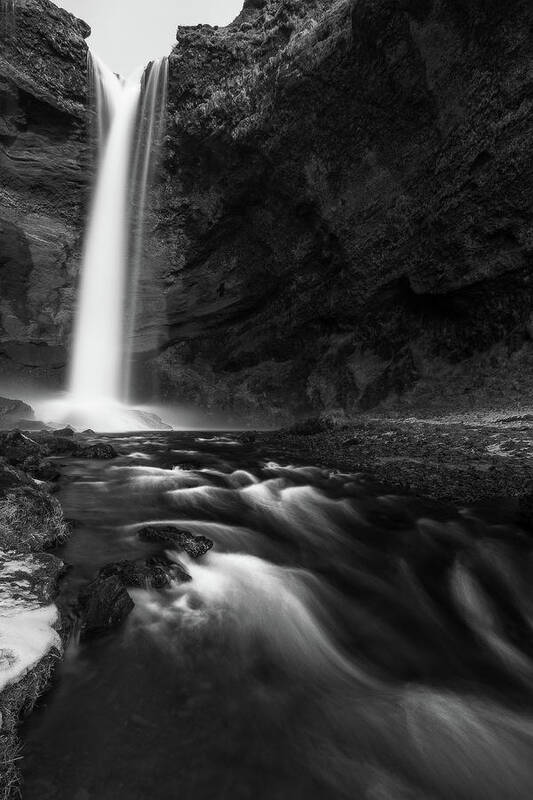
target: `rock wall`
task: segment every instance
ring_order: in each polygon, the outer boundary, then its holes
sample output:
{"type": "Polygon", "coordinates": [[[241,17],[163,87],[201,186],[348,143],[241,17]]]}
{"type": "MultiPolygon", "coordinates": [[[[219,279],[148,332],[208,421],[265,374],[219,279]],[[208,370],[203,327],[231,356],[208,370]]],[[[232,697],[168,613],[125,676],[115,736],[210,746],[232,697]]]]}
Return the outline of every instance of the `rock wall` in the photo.
{"type": "MultiPolygon", "coordinates": [[[[158,183],[152,195],[137,336],[139,395],[154,394],[239,421],[275,424],[323,409],[365,410],[424,386],[428,397],[449,378],[486,364],[523,348],[529,364],[533,326],[530,269],[533,237],[532,92],[533,6],[526,0],[311,0],[246,0],[241,15],[227,28],[181,28],[170,61],[168,133],[158,183]]],[[[62,383],[68,346],[87,190],[85,25],[46,0],[17,0],[15,20],[0,33],[0,368],[4,375],[62,383]]]]}
{"type": "Polygon", "coordinates": [[[8,9],[10,5],[3,2],[0,29],[0,373],[12,383],[29,379],[59,385],[62,380],[71,325],[75,281],[79,265],[82,219],[87,198],[86,187],[87,148],[86,139],[86,38],[90,32],[88,26],[46,0],[16,0],[13,14],[8,9]]]}
{"type": "Polygon", "coordinates": [[[252,420],[279,422],[288,416],[326,408],[367,409],[415,384],[437,362],[460,363],[502,341],[512,350],[525,344],[531,311],[533,93],[532,52],[533,6],[525,0],[359,0],[353,1],[248,0],[239,18],[227,28],[181,28],[170,62],[169,133],[161,182],[153,199],[154,227],[152,246],[166,300],[167,327],[160,341],[160,355],[152,361],[163,395],[252,420]]]}

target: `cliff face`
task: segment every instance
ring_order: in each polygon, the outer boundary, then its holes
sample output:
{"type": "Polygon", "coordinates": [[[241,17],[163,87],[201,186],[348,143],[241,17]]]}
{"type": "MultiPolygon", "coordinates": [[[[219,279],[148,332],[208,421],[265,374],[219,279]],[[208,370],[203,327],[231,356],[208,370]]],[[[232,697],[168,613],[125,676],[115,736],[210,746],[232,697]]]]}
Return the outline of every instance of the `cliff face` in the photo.
{"type": "Polygon", "coordinates": [[[0,368],[2,376],[22,380],[29,376],[52,383],[61,381],[71,323],[75,280],[79,264],[82,208],[86,200],[86,38],[90,31],[86,25],[46,0],[16,0],[14,14],[3,8],[0,24],[0,368]]]}
{"type": "Polygon", "coordinates": [[[162,179],[152,207],[157,222],[152,251],[166,286],[167,326],[154,367],[166,395],[256,419],[280,421],[287,415],[340,406],[350,411],[367,408],[427,377],[436,364],[457,364],[503,340],[511,351],[524,343],[531,310],[532,199],[533,9],[527,0],[382,0],[337,1],[249,0],[237,21],[227,28],[180,28],[170,64],[169,131],[162,179]]]}
{"type": "MultiPolygon", "coordinates": [[[[508,354],[525,351],[525,364],[533,360],[531,310],[532,201],[533,9],[527,0],[365,0],[247,0],[239,18],[227,28],[181,28],[170,60],[169,125],[159,182],[152,195],[140,318],[135,345],[140,355],[139,384],[147,390],[150,374],[164,397],[253,422],[281,423],[292,416],[329,408],[366,409],[426,386],[426,396],[438,398],[450,380],[468,395],[473,381],[479,394],[495,370],[507,386],[508,354]]],[[[5,375],[61,381],[71,327],[86,192],[86,26],[46,0],[17,0],[15,20],[2,28],[0,58],[0,368],[5,375]]]]}

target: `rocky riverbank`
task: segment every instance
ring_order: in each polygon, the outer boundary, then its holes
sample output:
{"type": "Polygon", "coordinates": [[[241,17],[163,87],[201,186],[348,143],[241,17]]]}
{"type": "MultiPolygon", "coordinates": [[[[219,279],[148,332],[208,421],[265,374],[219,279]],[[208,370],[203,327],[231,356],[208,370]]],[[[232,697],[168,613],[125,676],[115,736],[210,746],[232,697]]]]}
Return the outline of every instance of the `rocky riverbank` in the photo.
{"type": "MultiPolygon", "coordinates": [[[[63,543],[69,535],[69,527],[64,518],[60,502],[54,497],[60,472],[53,459],[57,456],[66,455],[90,459],[109,459],[117,455],[109,444],[86,440],[88,436],[75,436],[71,428],[55,431],[41,431],[23,432],[17,429],[0,434],[0,800],[16,796],[18,780],[18,746],[17,727],[20,719],[29,713],[39,697],[49,684],[57,661],[61,657],[69,625],[55,602],[58,591],[58,583],[65,570],[64,562],[46,551],[63,543]]],[[[29,424],[34,425],[32,408],[16,401],[1,404],[16,414],[24,411],[30,417],[29,424]]]]}
{"type": "MultiPolygon", "coordinates": [[[[166,589],[171,582],[192,580],[183,565],[167,557],[164,549],[181,550],[193,559],[201,558],[213,545],[211,541],[174,526],[147,526],[138,531],[139,540],[153,544],[155,552],[145,558],[107,563],[66,598],[58,583],[69,566],[47,550],[65,543],[71,531],[55,494],[60,486],[61,462],[68,459],[111,460],[120,456],[113,446],[90,431],[75,433],[71,427],[58,430],[13,430],[0,433],[0,800],[10,800],[17,796],[19,747],[17,729],[19,721],[31,711],[39,697],[47,689],[70,633],[75,629],[82,640],[105,633],[121,624],[135,606],[128,590],[134,588],[166,589]]],[[[4,406],[17,412],[21,409],[33,417],[32,409],[15,401],[5,401],[4,406]]]]}
{"type": "Polygon", "coordinates": [[[54,602],[58,581],[65,569],[61,560],[46,552],[47,548],[64,540],[69,533],[59,502],[47,490],[48,486],[20,468],[14,455],[14,444],[21,440],[22,434],[3,434],[0,439],[0,799],[15,797],[18,778],[18,749],[17,726],[21,717],[29,713],[49,682],[56,662],[63,650],[61,617],[54,602]]]}
{"type": "Polygon", "coordinates": [[[417,417],[397,418],[366,415],[352,420],[331,415],[311,419],[284,430],[257,434],[257,441],[265,455],[318,465],[348,472],[365,473],[377,481],[414,493],[459,504],[488,503],[496,510],[504,500],[505,513],[527,523],[533,522],[530,511],[533,473],[533,413],[502,413],[487,414],[461,414],[423,418],[417,417]]]}

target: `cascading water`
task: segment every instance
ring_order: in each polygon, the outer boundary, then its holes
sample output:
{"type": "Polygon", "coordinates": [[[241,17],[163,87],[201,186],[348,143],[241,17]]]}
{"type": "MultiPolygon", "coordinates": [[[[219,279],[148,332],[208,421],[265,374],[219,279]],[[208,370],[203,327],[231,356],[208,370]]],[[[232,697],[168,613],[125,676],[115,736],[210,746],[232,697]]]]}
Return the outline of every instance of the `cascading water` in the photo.
{"type": "Polygon", "coordinates": [[[458,508],[379,486],[365,476],[266,462],[264,453],[228,436],[199,437],[192,432],[108,437],[122,452],[118,460],[96,464],[68,458],[60,497],[66,514],[77,522],[72,537],[58,555],[73,566],[62,585],[62,608],[76,607],[79,592],[105,563],[107,575],[122,574],[136,606],[123,626],[99,640],[75,639],[61,668],[57,690],[30,721],[24,749],[24,799],[166,800],[177,797],[198,800],[525,800],[533,798],[533,546],[530,534],[494,515],[493,508],[458,508]],[[169,582],[147,578],[143,565],[171,570],[169,582]]]}
{"type": "Polygon", "coordinates": [[[70,384],[71,395],[75,404],[122,402],[121,386],[124,324],[124,303],[128,258],[129,209],[128,194],[132,153],[141,88],[139,80],[132,79],[123,83],[97,60],[91,57],[90,64],[97,88],[99,130],[100,136],[105,136],[105,114],[110,113],[110,122],[105,143],[100,151],[97,183],[87,233],[83,259],[78,311],[75,325],[70,384]]]}
{"type": "MultiPolygon", "coordinates": [[[[139,281],[142,267],[146,270],[148,264],[143,262],[143,252],[146,223],[146,201],[158,150],[161,144],[164,129],[168,74],[168,59],[163,59],[152,62],[145,72],[143,80],[143,87],[139,126],[133,165],[133,178],[131,186],[131,204],[134,209],[132,223],[133,234],[131,256],[131,275],[129,301],[127,310],[125,343],[126,347],[125,370],[123,378],[125,398],[129,398],[131,390],[131,378],[138,300],[139,281]]],[[[154,283],[153,276],[144,274],[145,279],[154,283]]]]}
{"type": "Polygon", "coordinates": [[[116,75],[93,54],[89,54],[89,86],[95,106],[95,132],[98,162],[94,192],[85,240],[69,377],[69,397],[60,403],[61,409],[49,412],[70,423],[88,425],[103,430],[116,430],[159,426],[157,418],[144,419],[125,405],[129,392],[130,360],[132,356],[130,341],[134,332],[136,288],[141,268],[145,209],[154,152],[161,138],[166,104],[167,58],[152,62],[143,74],[137,73],[125,80],[116,75]]]}

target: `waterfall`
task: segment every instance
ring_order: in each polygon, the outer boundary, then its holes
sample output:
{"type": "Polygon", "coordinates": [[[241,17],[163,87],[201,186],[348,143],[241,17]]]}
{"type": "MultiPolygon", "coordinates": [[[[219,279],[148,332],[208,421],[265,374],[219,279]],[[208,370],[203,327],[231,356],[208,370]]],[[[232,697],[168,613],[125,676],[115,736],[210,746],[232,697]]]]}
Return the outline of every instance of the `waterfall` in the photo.
{"type": "Polygon", "coordinates": [[[131,268],[130,295],[125,338],[127,351],[125,360],[124,389],[127,399],[131,388],[131,378],[136,320],[139,279],[142,267],[146,269],[149,265],[143,263],[144,238],[146,226],[146,207],[147,193],[164,130],[168,75],[168,58],[152,62],[144,73],[143,90],[138,136],[134,155],[132,188],[133,226],[133,243],[131,255],[131,268]]]}
{"type": "Polygon", "coordinates": [[[162,59],[150,65],[144,76],[137,74],[125,80],[118,77],[94,56],[89,54],[89,79],[96,106],[95,122],[98,158],[97,177],[84,247],[77,314],[75,322],[70,377],[70,398],[74,406],[121,404],[127,395],[124,378],[130,351],[129,340],[133,333],[134,310],[125,298],[134,298],[141,265],[143,220],[154,144],[161,132],[164,113],[167,59],[162,59]]]}

